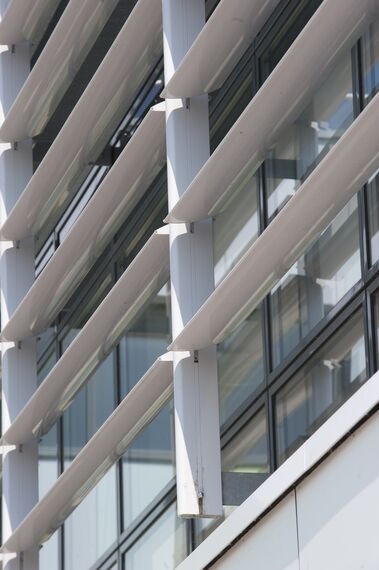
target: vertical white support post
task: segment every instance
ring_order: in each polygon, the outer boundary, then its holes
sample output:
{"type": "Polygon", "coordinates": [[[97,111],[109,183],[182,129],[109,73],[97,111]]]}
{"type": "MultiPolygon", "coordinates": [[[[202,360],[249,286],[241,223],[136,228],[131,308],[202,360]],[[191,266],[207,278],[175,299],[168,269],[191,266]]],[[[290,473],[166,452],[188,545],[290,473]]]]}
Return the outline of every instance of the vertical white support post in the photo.
{"type": "MultiPolygon", "coordinates": [[[[36,441],[16,449],[10,450],[3,454],[2,532],[4,541],[9,537],[38,500],[38,446],[36,441]]],[[[34,339],[28,339],[18,343],[2,343],[1,349],[2,367],[2,429],[4,433],[36,389],[36,352],[34,339]]],[[[0,275],[1,299],[1,324],[3,328],[34,280],[34,246],[33,239],[26,239],[19,243],[1,242],[0,275]]],[[[14,145],[1,143],[0,148],[0,176],[1,220],[2,224],[32,175],[32,152],[31,141],[25,141],[14,145]]],[[[0,86],[1,122],[8,111],[30,70],[30,54],[28,45],[18,45],[12,48],[0,48],[0,86]]],[[[3,564],[4,570],[38,570],[38,547],[18,556],[6,555],[3,564]]],[[[6,2],[0,1],[0,16],[4,13],[6,2]]]]}
{"type": "MultiPolygon", "coordinates": [[[[174,387],[177,499],[179,516],[197,517],[216,517],[222,515],[221,469],[216,348],[213,346],[194,354],[192,359],[183,359],[180,353],[174,353],[174,387]]],[[[177,336],[191,317],[214,289],[212,221],[207,220],[190,225],[170,224],[170,250],[172,322],[173,339],[177,336]]],[[[209,156],[208,100],[206,94],[189,100],[166,100],[166,128],[168,193],[169,209],[174,206],[209,156]]],[[[163,0],[164,63],[166,84],[169,81],[182,59],[205,23],[205,9],[204,0],[163,0]]]]}

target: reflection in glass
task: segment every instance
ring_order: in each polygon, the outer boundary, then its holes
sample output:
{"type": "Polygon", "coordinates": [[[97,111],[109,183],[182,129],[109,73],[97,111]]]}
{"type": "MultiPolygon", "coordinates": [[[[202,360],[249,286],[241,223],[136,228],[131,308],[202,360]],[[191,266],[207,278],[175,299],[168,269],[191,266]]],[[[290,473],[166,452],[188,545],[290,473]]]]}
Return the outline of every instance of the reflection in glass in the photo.
{"type": "Polygon", "coordinates": [[[89,569],[106,550],[115,542],[117,535],[116,500],[116,470],[113,466],[69,517],[64,524],[64,540],[65,570],[89,569]]]}
{"type": "Polygon", "coordinates": [[[369,26],[367,32],[363,35],[362,42],[363,72],[364,105],[367,105],[376,93],[378,89],[379,81],[379,20],[378,20],[369,26]]]}
{"type": "Polygon", "coordinates": [[[220,422],[223,423],[261,386],[264,380],[262,324],[261,319],[261,311],[259,307],[224,341],[218,345],[218,369],[220,412],[220,422]]]}
{"type": "Polygon", "coordinates": [[[222,470],[244,473],[269,473],[268,444],[266,418],[265,409],[263,408],[248,422],[228,444],[222,451],[222,470]]]}
{"type": "Polygon", "coordinates": [[[282,463],[348,398],[353,394],[366,379],[365,350],[362,311],[360,309],[348,320],[322,348],[318,350],[300,370],[278,393],[275,399],[276,429],[276,442],[278,463],[282,463]]]}
{"type": "Polygon", "coordinates": [[[138,316],[128,329],[128,331],[124,338],[120,341],[119,349],[120,367],[121,397],[123,398],[142,377],[158,357],[165,353],[170,342],[170,326],[169,322],[170,292],[166,284],[151,300],[138,316]]]}
{"type": "Polygon", "coordinates": [[[361,277],[357,200],[355,196],[337,216],[320,237],[292,267],[273,289],[270,296],[271,310],[271,323],[273,350],[273,366],[277,366],[298,344],[312,329],[339,301],[361,277]]]}
{"type": "Polygon", "coordinates": [[[373,264],[379,260],[379,177],[376,173],[376,176],[372,177],[369,182],[367,188],[368,210],[368,220],[370,240],[370,250],[371,264],[373,264]]]}
{"type": "Polygon", "coordinates": [[[258,232],[257,194],[256,176],[249,173],[239,184],[233,191],[228,193],[228,199],[214,218],[213,230],[215,283],[217,286],[239,260],[251,244],[256,240],[258,232]]]}
{"type": "Polygon", "coordinates": [[[268,216],[270,221],[285,204],[347,129],[353,120],[352,76],[350,51],[341,58],[336,66],[314,95],[311,101],[293,124],[280,138],[265,162],[267,193],[267,206],[268,216]]]}
{"type": "Polygon", "coordinates": [[[39,554],[39,570],[59,570],[61,569],[59,561],[59,529],[49,538],[47,542],[43,543],[42,547],[40,547],[39,554]]]}
{"type": "Polygon", "coordinates": [[[173,453],[174,448],[173,429],[173,416],[172,403],[165,406],[161,411],[136,439],[122,458],[124,528],[128,527],[133,521],[149,504],[167,484],[171,481],[175,474],[174,458],[173,453]]]}
{"type": "Polygon", "coordinates": [[[251,64],[249,56],[249,50],[242,57],[229,77],[218,90],[213,92],[210,96],[210,102],[209,106],[210,116],[210,142],[211,152],[213,152],[237,120],[252,98],[253,92],[253,78],[251,64]]]}
{"type": "Polygon", "coordinates": [[[144,569],[155,570],[172,570],[187,556],[186,531],[186,520],[177,518],[176,511],[176,502],[164,512],[164,513],[149,529],[131,548],[125,555],[123,567],[129,570],[140,570],[144,569]]]}

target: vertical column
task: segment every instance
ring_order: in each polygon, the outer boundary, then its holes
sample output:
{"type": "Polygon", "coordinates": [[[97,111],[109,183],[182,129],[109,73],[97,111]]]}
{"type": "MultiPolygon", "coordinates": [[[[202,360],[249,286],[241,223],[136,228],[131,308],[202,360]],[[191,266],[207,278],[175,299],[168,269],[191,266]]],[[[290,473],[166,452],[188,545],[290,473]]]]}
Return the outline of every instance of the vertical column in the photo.
{"type": "MultiPolygon", "coordinates": [[[[11,535],[38,500],[38,446],[36,441],[22,446],[17,449],[9,449],[3,455],[2,532],[4,541],[11,535]]],[[[36,388],[36,352],[34,339],[27,339],[17,343],[1,343],[2,373],[2,430],[5,431],[31,396],[36,388]]],[[[34,280],[34,244],[32,238],[17,243],[1,242],[0,275],[1,297],[1,327],[6,325],[14,311],[34,280]]],[[[2,224],[25,187],[32,174],[32,152],[31,141],[26,141],[16,144],[0,144],[0,173],[1,219],[2,224]]],[[[0,85],[1,121],[7,113],[29,72],[30,66],[29,45],[18,45],[12,48],[1,48],[0,59],[0,85]]],[[[38,566],[38,546],[32,551],[23,553],[19,556],[6,555],[3,565],[4,570],[36,570],[38,566]]],[[[0,2],[0,16],[4,13],[5,1],[0,2]]]]}
{"type": "MultiPolygon", "coordinates": [[[[191,516],[216,517],[222,514],[221,472],[216,347],[212,346],[193,355],[192,359],[184,359],[179,352],[174,354],[174,391],[178,516],[191,516]]],[[[212,220],[206,220],[190,225],[170,224],[170,255],[172,310],[172,331],[174,339],[214,289],[212,230],[212,220]]],[[[206,94],[186,100],[166,100],[166,128],[168,195],[170,209],[174,206],[209,156],[208,100],[206,94]]],[[[165,79],[167,84],[205,22],[205,9],[204,0],[163,0],[163,22],[165,79]]]]}

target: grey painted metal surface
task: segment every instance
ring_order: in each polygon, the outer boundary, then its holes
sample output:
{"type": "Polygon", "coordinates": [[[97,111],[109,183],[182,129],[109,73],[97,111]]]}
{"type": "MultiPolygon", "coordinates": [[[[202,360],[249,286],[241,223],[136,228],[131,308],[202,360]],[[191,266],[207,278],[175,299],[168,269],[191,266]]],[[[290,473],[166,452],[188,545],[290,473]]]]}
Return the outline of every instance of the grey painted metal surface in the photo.
{"type": "Polygon", "coordinates": [[[71,402],[79,390],[96,368],[110,352],[124,333],[127,327],[146,301],[165,284],[169,277],[169,240],[167,228],[155,232],[127,269],[65,352],[3,435],[2,442],[10,444],[22,444],[47,432],[71,402]]]}
{"type": "Polygon", "coordinates": [[[333,219],[348,201],[379,168],[379,148],[377,142],[377,123],[379,119],[379,95],[376,95],[362,113],[353,123],[285,206],[225,278],[169,347],[173,350],[195,350],[219,342],[229,334],[248,315],[333,219]]]}
{"type": "Polygon", "coordinates": [[[36,235],[47,220],[51,223],[61,211],[61,207],[84,179],[90,168],[89,164],[96,159],[115,130],[135,96],[151,67],[158,59],[162,50],[161,13],[161,0],[139,0],[91,81],[67,120],[56,139],[6,220],[0,229],[0,239],[15,241],[29,235],[36,235]]]}
{"type": "Polygon", "coordinates": [[[150,111],[74,225],[68,235],[30,289],[1,333],[2,340],[15,341],[37,334],[48,327],[102,252],[106,245],[147,189],[165,162],[165,125],[164,104],[160,104],[150,111]]]}
{"type": "Polygon", "coordinates": [[[21,552],[47,540],[51,535],[80,503],[110,468],[123,454],[134,439],[153,418],[172,395],[172,355],[168,354],[159,358],[124,399],[109,418],[90,440],[43,498],[30,512],[11,536],[7,538],[2,547],[2,552],[21,552]]]}
{"type": "Polygon", "coordinates": [[[60,0],[11,0],[9,3],[5,12],[2,16],[0,23],[0,45],[12,45],[27,41],[36,43],[40,40],[58,5],[60,0]]]}
{"type": "MultiPolygon", "coordinates": [[[[70,84],[116,5],[118,0],[71,0],[45,46],[35,65],[27,77],[25,82],[15,101],[0,128],[0,140],[7,142],[19,141],[36,136],[41,133],[64,95],[67,88],[70,84]]],[[[31,7],[29,1],[23,0],[23,7],[28,7],[28,15],[31,7]]],[[[46,8],[50,8],[52,2],[45,2],[46,6],[41,16],[46,14],[46,8]]],[[[4,22],[0,26],[0,40],[4,22]]],[[[16,15],[21,16],[20,6],[16,15]]],[[[18,4],[13,0],[12,4],[18,4]]]]}
{"type": "Polygon", "coordinates": [[[204,93],[208,93],[220,87],[279,2],[279,0],[222,0],[195,40],[171,79],[166,85],[164,92],[165,98],[179,98],[192,97],[204,93]]]}
{"type": "Polygon", "coordinates": [[[220,209],[229,192],[239,185],[246,175],[254,172],[274,146],[280,136],[292,123],[304,107],[318,86],[322,84],[343,51],[351,47],[364,28],[378,14],[379,0],[325,0],[291,46],[253,99],[222,141],[178,202],[169,213],[167,222],[191,222],[208,217],[220,209]]]}

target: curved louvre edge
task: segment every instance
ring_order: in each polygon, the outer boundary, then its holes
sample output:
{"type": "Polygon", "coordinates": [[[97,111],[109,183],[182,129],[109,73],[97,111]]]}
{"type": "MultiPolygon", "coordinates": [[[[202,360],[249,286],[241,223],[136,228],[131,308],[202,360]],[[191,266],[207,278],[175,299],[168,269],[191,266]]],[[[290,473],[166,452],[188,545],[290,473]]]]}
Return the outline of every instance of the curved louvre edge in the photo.
{"type": "Polygon", "coordinates": [[[379,168],[379,148],[377,134],[377,126],[379,119],[379,94],[377,94],[362,113],[353,123],[300,188],[269,225],[180,333],[168,349],[175,350],[188,350],[199,349],[221,341],[252,311],[320,233],[325,229],[348,201],[367,181],[379,168]]]}
{"type": "Polygon", "coordinates": [[[65,10],[42,52],[0,128],[0,139],[4,142],[12,142],[19,141],[38,135],[42,131],[58,105],[68,87],[116,5],[118,0],[111,0],[104,3],[102,0],[71,0],[65,10]]]}
{"type": "MultiPolygon", "coordinates": [[[[248,172],[253,173],[273,146],[283,131],[291,125],[309,97],[328,74],[343,50],[357,39],[367,21],[374,17],[375,12],[372,0],[324,0],[324,1],[258,92],[171,211],[165,221],[173,223],[197,221],[213,215],[228,193],[248,172]]],[[[375,0],[375,6],[379,9],[379,2],[375,0]]]]}
{"type": "Polygon", "coordinates": [[[112,135],[145,78],[152,65],[156,63],[161,53],[162,41],[162,17],[160,0],[139,0],[90,83],[70,115],[50,149],[6,220],[0,230],[0,239],[5,240],[16,241],[30,235],[36,235],[48,219],[50,224],[57,217],[61,207],[87,174],[90,162],[94,162],[112,135]]]}
{"type": "Polygon", "coordinates": [[[2,547],[2,552],[20,552],[46,541],[95,486],[110,468],[123,454],[134,439],[159,411],[172,395],[172,355],[168,353],[158,359],[124,399],[109,418],[90,440],[39,503],[36,505],[2,547]]]}
{"type": "Polygon", "coordinates": [[[153,181],[165,162],[165,122],[164,103],[151,109],[74,225],[67,237],[59,247],[18,307],[10,320],[1,333],[2,340],[14,341],[38,334],[49,325],[64,305],[91,267],[104,248],[153,181]]]}
{"type": "Polygon", "coordinates": [[[0,45],[13,45],[22,42],[27,41],[35,43],[39,41],[42,36],[59,4],[60,0],[34,0],[32,3],[25,0],[11,0],[0,23],[0,45]]]}
{"type": "Polygon", "coordinates": [[[36,391],[12,424],[2,437],[2,442],[23,444],[34,436],[38,437],[47,432],[70,403],[78,391],[123,335],[128,326],[146,301],[166,283],[169,277],[169,233],[165,227],[154,233],[115,285],[36,391]]]}
{"type": "Polygon", "coordinates": [[[208,93],[220,87],[272,12],[280,0],[222,0],[215,10],[186,55],[175,73],[166,86],[162,96],[169,98],[178,98],[191,97],[204,93],[208,93]]]}

